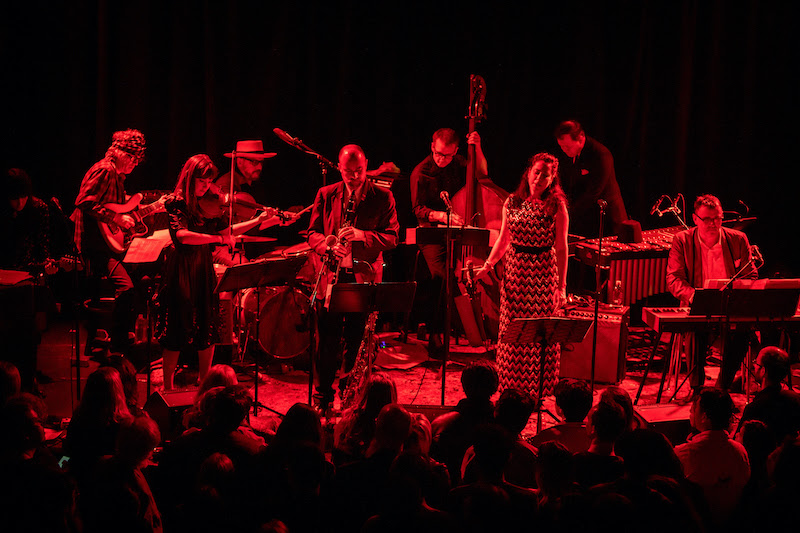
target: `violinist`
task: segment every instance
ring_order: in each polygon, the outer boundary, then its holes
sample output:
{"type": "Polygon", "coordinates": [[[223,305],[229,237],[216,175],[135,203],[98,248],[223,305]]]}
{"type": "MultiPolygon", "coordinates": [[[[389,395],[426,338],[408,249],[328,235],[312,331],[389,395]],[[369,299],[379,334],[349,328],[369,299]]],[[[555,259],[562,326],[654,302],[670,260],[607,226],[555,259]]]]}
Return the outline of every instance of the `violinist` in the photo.
{"type": "MultiPolygon", "coordinates": [[[[467,159],[458,153],[459,141],[456,132],[449,128],[441,128],[434,133],[431,144],[431,153],[413,169],[410,180],[413,210],[420,226],[428,226],[447,223],[447,207],[440,194],[445,190],[451,198],[466,185],[467,159]]],[[[430,334],[428,350],[431,357],[440,358],[443,348],[440,335],[443,331],[444,303],[443,279],[445,274],[446,252],[445,246],[436,244],[419,245],[434,281],[433,294],[439,295],[436,304],[426,308],[431,312],[425,318],[430,334]]],[[[481,140],[477,131],[473,131],[467,138],[467,143],[475,146],[477,178],[482,179],[488,177],[488,164],[481,148],[481,140]]],[[[459,226],[470,223],[455,213],[451,213],[450,225],[459,226]]]]}
{"type": "MultiPolygon", "coordinates": [[[[396,247],[399,229],[394,198],[391,192],[377,186],[367,178],[367,158],[359,146],[351,144],[343,147],[339,154],[338,168],[344,180],[319,189],[315,199],[308,231],[308,244],[319,257],[329,257],[324,267],[329,274],[338,265],[338,282],[380,282],[382,278],[383,251],[396,247]]],[[[319,354],[317,366],[318,378],[316,399],[318,408],[324,412],[334,402],[333,382],[343,357],[346,374],[352,369],[365,326],[365,315],[329,313],[323,306],[319,314],[319,354]]],[[[346,389],[348,378],[342,377],[339,382],[340,392],[346,389]]],[[[324,286],[317,294],[324,295],[326,291],[324,286]]]]}
{"type": "Polygon", "coordinates": [[[191,157],[183,166],[174,192],[165,205],[169,218],[169,230],[174,249],[165,262],[161,284],[156,299],[157,312],[156,336],[163,349],[164,389],[173,390],[173,376],[180,351],[186,348],[197,349],[199,358],[199,381],[205,377],[212,363],[214,346],[219,340],[219,300],[214,291],[216,279],[213,267],[211,245],[222,245],[232,248],[235,242],[235,236],[244,233],[273,215],[266,211],[253,219],[230,226],[224,217],[208,218],[202,212],[199,203],[219,173],[208,155],[200,154],[191,157]]]}
{"type": "MultiPolygon", "coordinates": [[[[211,205],[220,197],[226,200],[231,191],[231,179],[233,179],[233,190],[236,201],[228,204],[233,206],[233,221],[238,222],[252,218],[259,207],[254,190],[261,175],[264,161],[277,155],[273,152],[264,152],[262,140],[245,140],[237,142],[235,151],[224,154],[228,158],[235,158],[235,167],[232,175],[230,171],[218,177],[209,191],[211,205]]],[[[223,246],[219,246],[214,249],[214,262],[229,266],[240,263],[242,258],[231,255],[229,249],[223,246]]],[[[262,231],[272,226],[290,224],[298,218],[284,213],[279,213],[263,221],[258,228],[262,231]]]]}

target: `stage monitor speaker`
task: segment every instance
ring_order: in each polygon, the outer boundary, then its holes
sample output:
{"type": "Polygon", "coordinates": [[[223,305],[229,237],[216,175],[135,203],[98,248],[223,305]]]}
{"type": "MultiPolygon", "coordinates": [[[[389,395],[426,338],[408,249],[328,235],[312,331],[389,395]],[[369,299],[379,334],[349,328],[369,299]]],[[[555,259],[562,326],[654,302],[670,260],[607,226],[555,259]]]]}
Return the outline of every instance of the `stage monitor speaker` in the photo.
{"type": "MultiPolygon", "coordinates": [[[[628,341],[629,307],[613,307],[601,303],[599,310],[594,382],[616,384],[624,379],[626,368],[626,353],[628,341]]],[[[593,334],[593,323],[582,343],[563,345],[560,363],[560,376],[591,381],[591,367],[593,334]]],[[[594,307],[583,307],[566,310],[565,316],[575,318],[594,319],[594,307]]]]}
{"type": "Polygon", "coordinates": [[[658,431],[666,436],[672,444],[674,446],[685,442],[692,430],[689,418],[691,404],[684,405],[670,404],[661,404],[635,407],[634,414],[639,427],[645,427],[658,431]]]}
{"type": "Polygon", "coordinates": [[[426,405],[422,405],[402,404],[403,407],[412,413],[420,413],[426,416],[431,422],[439,416],[455,410],[456,406],[426,405]]]}
{"type": "Polygon", "coordinates": [[[182,433],[183,429],[182,422],[182,417],[185,410],[193,405],[196,390],[188,391],[157,391],[152,393],[145,404],[144,409],[157,424],[161,432],[163,441],[171,441],[182,433]]]}

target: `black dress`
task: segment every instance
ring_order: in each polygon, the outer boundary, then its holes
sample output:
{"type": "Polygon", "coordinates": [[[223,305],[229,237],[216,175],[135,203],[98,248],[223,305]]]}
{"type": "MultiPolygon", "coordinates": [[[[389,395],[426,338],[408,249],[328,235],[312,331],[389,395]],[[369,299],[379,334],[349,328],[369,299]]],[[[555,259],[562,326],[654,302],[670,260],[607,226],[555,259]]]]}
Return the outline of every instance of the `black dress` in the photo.
{"type": "Polygon", "coordinates": [[[176,236],[177,231],[183,229],[201,233],[215,234],[225,227],[223,219],[212,219],[196,218],[190,215],[185,200],[173,197],[164,204],[169,217],[169,229],[173,244],[165,262],[161,284],[156,299],[156,338],[165,349],[177,351],[187,347],[202,350],[218,342],[219,296],[213,292],[216,281],[210,244],[196,245],[186,245],[179,242],[176,236]]]}

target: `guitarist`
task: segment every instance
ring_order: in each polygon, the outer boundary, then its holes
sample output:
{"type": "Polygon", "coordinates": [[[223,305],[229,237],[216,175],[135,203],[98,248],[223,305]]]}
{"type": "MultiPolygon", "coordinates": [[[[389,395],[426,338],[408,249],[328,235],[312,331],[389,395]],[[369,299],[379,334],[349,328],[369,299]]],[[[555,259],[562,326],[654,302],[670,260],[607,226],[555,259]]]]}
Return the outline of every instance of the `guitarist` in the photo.
{"type": "MultiPolygon", "coordinates": [[[[440,194],[445,190],[451,199],[466,183],[467,159],[458,153],[459,141],[456,132],[449,128],[441,128],[432,135],[431,154],[415,167],[411,174],[410,183],[414,215],[417,217],[419,226],[428,226],[447,223],[446,205],[440,194]]],[[[443,347],[440,335],[444,330],[443,318],[445,314],[444,299],[444,281],[446,258],[446,249],[444,245],[432,244],[419,245],[433,279],[435,286],[431,294],[440,295],[434,305],[427,306],[430,312],[426,318],[430,335],[428,345],[429,356],[440,359],[443,347]]],[[[467,138],[467,143],[475,146],[477,176],[480,179],[488,177],[488,164],[481,148],[481,140],[478,132],[474,131],[467,138]]],[[[451,216],[451,225],[458,226],[469,224],[454,212],[451,216]]]]}
{"type": "Polygon", "coordinates": [[[144,158],[145,150],[145,136],[133,128],[113,133],[112,142],[103,159],[94,164],[85,174],[75,201],[75,210],[70,218],[75,224],[75,244],[89,270],[93,285],[92,290],[97,290],[99,277],[105,275],[115,288],[115,302],[112,314],[111,351],[125,354],[132,343],[135,319],[134,308],[134,285],[128,270],[122,262],[123,254],[114,252],[106,242],[101,233],[98,222],[115,225],[125,230],[131,229],[136,224],[132,216],[110,210],[104,205],[112,203],[122,204],[126,202],[125,179],[144,158]]]}

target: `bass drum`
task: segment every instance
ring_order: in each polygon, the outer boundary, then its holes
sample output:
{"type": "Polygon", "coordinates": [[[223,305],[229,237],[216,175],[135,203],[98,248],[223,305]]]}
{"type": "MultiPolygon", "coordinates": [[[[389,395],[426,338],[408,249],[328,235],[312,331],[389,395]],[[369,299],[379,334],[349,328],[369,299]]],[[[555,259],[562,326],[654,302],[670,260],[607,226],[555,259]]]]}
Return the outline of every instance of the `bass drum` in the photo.
{"type": "Polygon", "coordinates": [[[243,321],[251,338],[257,338],[260,346],[268,354],[279,359],[289,359],[300,355],[308,350],[310,343],[310,335],[308,330],[309,308],[309,297],[293,287],[285,286],[281,287],[269,287],[253,288],[243,291],[241,302],[243,321]]]}

